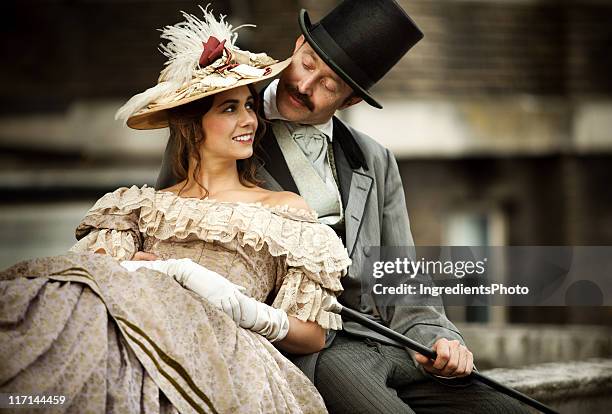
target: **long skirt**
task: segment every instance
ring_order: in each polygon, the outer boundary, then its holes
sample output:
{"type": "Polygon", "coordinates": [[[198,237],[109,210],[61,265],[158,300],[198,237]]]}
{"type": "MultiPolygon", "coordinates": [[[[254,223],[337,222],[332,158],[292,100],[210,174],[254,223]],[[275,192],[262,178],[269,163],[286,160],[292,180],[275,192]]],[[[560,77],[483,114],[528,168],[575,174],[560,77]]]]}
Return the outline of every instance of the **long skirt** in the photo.
{"type": "Polygon", "coordinates": [[[0,273],[0,394],[65,396],[64,404],[38,404],[50,412],[186,413],[326,413],[323,401],[311,382],[264,337],[239,327],[232,319],[203,299],[181,287],[172,277],[147,269],[129,273],[111,257],[94,254],[68,254],[63,256],[35,259],[19,263],[0,273]]]}

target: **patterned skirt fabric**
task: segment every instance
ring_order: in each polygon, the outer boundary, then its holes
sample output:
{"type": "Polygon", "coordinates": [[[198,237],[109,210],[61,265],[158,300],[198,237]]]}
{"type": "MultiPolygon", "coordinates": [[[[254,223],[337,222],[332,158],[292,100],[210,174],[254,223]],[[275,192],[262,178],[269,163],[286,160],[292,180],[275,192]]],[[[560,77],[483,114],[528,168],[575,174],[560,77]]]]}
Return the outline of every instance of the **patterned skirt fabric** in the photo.
{"type": "Polygon", "coordinates": [[[239,327],[224,313],[182,287],[166,274],[144,269],[128,273],[111,257],[92,254],[68,254],[22,262],[0,273],[0,393],[15,393],[21,395],[64,395],[67,402],[52,408],[51,412],[125,412],[240,413],[326,413],[323,400],[308,379],[263,337],[239,327]]]}

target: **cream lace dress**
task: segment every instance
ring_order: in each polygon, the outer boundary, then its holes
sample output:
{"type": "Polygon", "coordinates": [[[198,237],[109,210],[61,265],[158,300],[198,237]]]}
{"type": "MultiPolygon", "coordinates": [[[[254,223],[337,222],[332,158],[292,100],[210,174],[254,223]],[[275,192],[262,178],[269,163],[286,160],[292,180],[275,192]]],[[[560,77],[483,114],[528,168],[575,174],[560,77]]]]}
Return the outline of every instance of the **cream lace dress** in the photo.
{"type": "Polygon", "coordinates": [[[328,295],[338,296],[342,290],[340,279],[350,263],[345,248],[332,229],[318,223],[315,212],[255,204],[181,198],[169,192],[161,192],[145,186],[119,189],[102,197],[87,214],[77,229],[78,242],[67,255],[22,262],[0,273],[0,328],[0,358],[12,357],[0,366],[0,392],[55,393],[66,395],[69,401],[57,412],[169,412],[240,413],[320,413],[326,411],[322,399],[310,381],[264,337],[239,327],[228,316],[162,273],[144,269],[129,273],[118,265],[118,260],[130,260],[139,249],[164,258],[189,258],[246,288],[248,295],[281,309],[303,321],[314,321],[326,329],[340,329],[340,317],[322,309],[321,302],[328,295]],[[112,256],[91,254],[101,247],[112,256]]]}

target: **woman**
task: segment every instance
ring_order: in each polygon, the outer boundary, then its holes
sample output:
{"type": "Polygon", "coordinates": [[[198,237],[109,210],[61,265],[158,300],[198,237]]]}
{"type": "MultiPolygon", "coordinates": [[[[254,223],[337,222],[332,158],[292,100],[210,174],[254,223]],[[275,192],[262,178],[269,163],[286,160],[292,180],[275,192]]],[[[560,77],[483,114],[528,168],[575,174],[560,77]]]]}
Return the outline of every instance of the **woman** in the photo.
{"type": "Polygon", "coordinates": [[[118,112],[134,128],[170,127],[172,138],[179,140],[177,175],[180,183],[161,192],[145,186],[119,189],[100,198],[76,229],[79,241],[68,255],[22,262],[1,273],[0,348],[4,362],[0,367],[0,393],[64,395],[67,402],[58,409],[79,412],[280,412],[325,412],[323,401],[310,381],[275,348],[299,354],[321,350],[326,329],[339,329],[341,320],[321,307],[323,298],[341,293],[340,278],[350,263],[344,247],[331,229],[318,223],[316,215],[296,194],[270,192],[257,186],[252,152],[263,127],[256,114],[257,97],[250,84],[275,75],[287,62],[275,63],[267,56],[237,50],[232,27],[204,12],[204,22],[185,14],[186,22],[164,29],[162,37],[171,41],[161,49],[170,58],[156,86],[134,97],[118,112]],[[132,261],[137,251],[145,251],[162,259],[154,261],[132,261]]]}

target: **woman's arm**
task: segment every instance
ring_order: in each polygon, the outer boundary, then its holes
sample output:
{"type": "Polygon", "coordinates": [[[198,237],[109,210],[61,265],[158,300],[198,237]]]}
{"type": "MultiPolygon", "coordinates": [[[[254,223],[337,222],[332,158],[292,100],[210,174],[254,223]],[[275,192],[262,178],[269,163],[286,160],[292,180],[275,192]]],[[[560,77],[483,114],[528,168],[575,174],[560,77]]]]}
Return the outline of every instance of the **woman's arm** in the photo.
{"type": "MultiPolygon", "coordinates": [[[[282,340],[275,343],[281,350],[294,354],[306,354],[318,352],[323,349],[325,343],[326,331],[318,323],[311,321],[302,321],[293,316],[289,316],[289,330],[287,336],[282,340]]],[[[303,197],[291,192],[284,191],[275,193],[273,199],[269,204],[286,205],[292,208],[303,209],[310,209],[303,197]]]]}
{"type": "Polygon", "coordinates": [[[124,260],[134,258],[134,255],[140,247],[139,239],[133,231],[119,231],[112,229],[106,229],[90,228],[88,233],[81,236],[77,242],[69,250],[69,252],[80,253],[92,253],[111,256],[118,260],[124,260]]]}
{"type": "Polygon", "coordinates": [[[304,322],[292,316],[289,316],[289,330],[287,336],[282,340],[274,344],[282,350],[294,354],[308,354],[318,352],[323,349],[325,342],[325,330],[315,322],[309,321],[304,322]]]}

